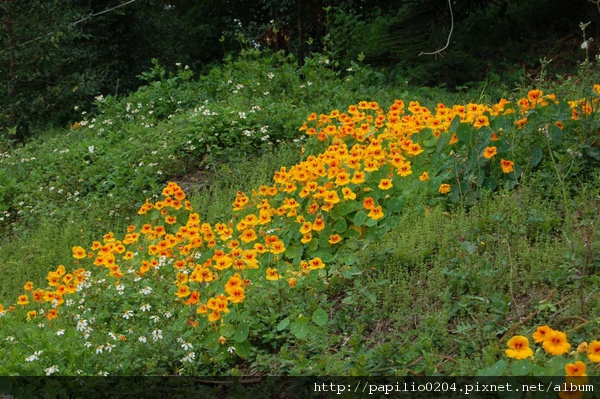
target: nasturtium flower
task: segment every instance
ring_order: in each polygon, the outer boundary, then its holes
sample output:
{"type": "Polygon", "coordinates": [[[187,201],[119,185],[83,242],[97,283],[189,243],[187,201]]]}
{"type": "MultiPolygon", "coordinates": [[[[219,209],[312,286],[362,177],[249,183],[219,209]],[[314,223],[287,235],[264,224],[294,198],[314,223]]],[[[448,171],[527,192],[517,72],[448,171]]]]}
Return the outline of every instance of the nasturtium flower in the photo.
{"type": "Polygon", "coordinates": [[[366,197],[363,202],[363,208],[367,209],[365,210],[370,210],[375,206],[375,202],[373,198],[371,197],[366,197]]]}
{"type": "Polygon", "coordinates": [[[423,182],[430,180],[430,178],[427,172],[426,171],[424,172],[419,176],[419,180],[423,182]]]}
{"type": "Polygon", "coordinates": [[[485,126],[489,126],[489,122],[488,117],[484,115],[479,115],[481,116],[477,116],[474,123],[473,124],[474,127],[479,128],[485,126]]]}
{"type": "Polygon", "coordinates": [[[453,133],[453,134],[449,142],[449,144],[454,144],[459,142],[458,137],[456,133],[453,133]]]}
{"type": "Polygon", "coordinates": [[[451,190],[451,186],[448,184],[441,184],[438,191],[442,194],[446,194],[450,192],[451,190]]]}
{"type": "Polygon", "coordinates": [[[533,352],[529,345],[529,340],[523,336],[517,335],[510,339],[507,343],[509,349],[505,350],[505,354],[509,357],[518,360],[525,359],[533,356],[533,352]]]}
{"type": "Polygon", "coordinates": [[[77,259],[82,259],[86,257],[87,257],[87,252],[83,247],[79,246],[74,246],[72,249],[73,257],[77,259]]]}
{"type": "Polygon", "coordinates": [[[528,93],[527,97],[531,104],[531,106],[535,108],[536,105],[542,97],[543,94],[542,90],[530,90],[528,93]]]}
{"type": "Polygon", "coordinates": [[[328,242],[333,245],[339,243],[342,239],[342,237],[338,234],[332,234],[334,235],[330,235],[328,242]]]}
{"type": "Polygon", "coordinates": [[[386,178],[382,179],[381,179],[379,183],[378,188],[382,190],[387,190],[392,188],[393,186],[393,184],[391,180],[386,178]]]}
{"type": "Polygon", "coordinates": [[[278,271],[276,268],[267,268],[266,275],[266,279],[271,281],[275,281],[279,280],[279,276],[278,271]]]}
{"type": "Polygon", "coordinates": [[[325,266],[320,257],[316,257],[318,258],[314,258],[308,261],[308,266],[309,270],[323,269],[325,266]]]}
{"type": "Polygon", "coordinates": [[[574,363],[570,363],[565,366],[566,375],[569,376],[586,376],[586,364],[581,361],[577,361],[574,363]]]}
{"type": "Polygon", "coordinates": [[[46,312],[45,316],[48,320],[52,320],[56,318],[58,314],[58,309],[54,308],[46,312]]]}
{"type": "Polygon", "coordinates": [[[23,306],[29,304],[29,299],[27,295],[21,295],[18,297],[17,304],[23,306]]]}
{"type": "Polygon", "coordinates": [[[377,220],[382,218],[385,216],[384,215],[381,204],[372,208],[367,216],[372,219],[375,220],[377,220]]]}
{"type": "Polygon", "coordinates": [[[507,160],[501,159],[501,167],[504,173],[510,173],[514,171],[514,162],[507,160]]]}
{"type": "Polygon", "coordinates": [[[352,200],[356,199],[356,195],[350,188],[346,187],[345,186],[342,190],[343,198],[346,200],[352,200]]]}
{"type": "Polygon", "coordinates": [[[496,155],[497,153],[497,147],[493,146],[489,147],[486,147],[483,153],[483,155],[486,159],[490,159],[496,155]]]}
{"type": "Polygon", "coordinates": [[[543,341],[543,347],[546,352],[555,355],[562,355],[568,352],[571,346],[567,341],[567,335],[563,332],[554,330],[548,333],[546,340],[543,341]]]}
{"type": "Polygon", "coordinates": [[[588,345],[587,351],[586,353],[589,360],[596,363],[600,362],[600,341],[594,340],[588,345]]]}
{"type": "Polygon", "coordinates": [[[34,286],[33,282],[30,281],[26,283],[23,288],[24,288],[24,290],[28,291],[32,291],[34,287],[34,286]]]}
{"type": "Polygon", "coordinates": [[[545,325],[546,326],[538,326],[535,333],[534,332],[532,336],[533,338],[535,343],[539,343],[545,341],[547,338],[549,333],[553,331],[549,326],[545,325]]]}
{"type": "Polygon", "coordinates": [[[294,288],[295,287],[297,283],[297,279],[293,277],[287,280],[288,282],[288,284],[290,288],[294,288]]]}
{"type": "Polygon", "coordinates": [[[180,284],[175,294],[177,297],[182,298],[189,296],[191,293],[191,292],[188,286],[183,284],[180,284]]]}

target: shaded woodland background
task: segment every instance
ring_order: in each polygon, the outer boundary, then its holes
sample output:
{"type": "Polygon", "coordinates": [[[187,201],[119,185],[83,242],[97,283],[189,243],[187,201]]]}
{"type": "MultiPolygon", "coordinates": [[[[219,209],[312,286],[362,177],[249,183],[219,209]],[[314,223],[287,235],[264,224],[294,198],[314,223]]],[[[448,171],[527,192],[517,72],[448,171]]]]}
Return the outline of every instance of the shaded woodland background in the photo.
{"type": "Polygon", "coordinates": [[[156,59],[169,70],[179,63],[201,73],[246,48],[260,47],[294,54],[299,64],[314,53],[326,54],[331,61],[331,68],[343,70],[359,59],[379,69],[386,80],[457,89],[472,82],[484,80],[513,82],[528,74],[539,73],[542,59],[551,60],[546,71],[555,79],[567,75],[583,60],[581,45],[585,39],[579,24],[591,22],[585,31],[589,54],[597,54],[600,31],[600,6],[593,0],[452,0],[453,30],[449,46],[440,55],[418,55],[423,52],[432,52],[445,46],[452,24],[448,0],[381,0],[377,1],[291,0],[259,0],[250,2],[239,0],[56,0],[40,2],[35,0],[1,0],[0,5],[0,137],[2,141],[20,142],[35,134],[35,129],[68,125],[100,95],[124,95],[147,83],[138,76],[152,66],[152,59],[156,59]]]}

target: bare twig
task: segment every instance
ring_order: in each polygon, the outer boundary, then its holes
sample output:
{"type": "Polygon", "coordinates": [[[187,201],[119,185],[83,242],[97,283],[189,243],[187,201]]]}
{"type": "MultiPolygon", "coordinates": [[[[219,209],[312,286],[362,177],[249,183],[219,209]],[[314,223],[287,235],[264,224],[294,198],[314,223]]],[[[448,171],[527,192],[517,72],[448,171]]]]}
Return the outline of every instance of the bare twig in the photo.
{"type": "Polygon", "coordinates": [[[440,53],[446,49],[449,46],[452,33],[453,33],[454,23],[453,11],[452,9],[451,0],[448,0],[449,7],[450,11],[451,21],[451,28],[448,36],[446,45],[442,48],[433,52],[423,52],[419,53],[419,56],[424,55],[436,55],[440,53]]]}

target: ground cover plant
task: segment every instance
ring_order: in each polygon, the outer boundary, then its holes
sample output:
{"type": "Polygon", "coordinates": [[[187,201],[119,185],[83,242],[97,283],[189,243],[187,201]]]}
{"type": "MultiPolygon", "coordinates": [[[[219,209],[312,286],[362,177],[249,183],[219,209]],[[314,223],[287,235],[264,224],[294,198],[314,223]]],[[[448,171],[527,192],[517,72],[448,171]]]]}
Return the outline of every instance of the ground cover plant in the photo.
{"type": "MultiPolygon", "coordinates": [[[[438,104],[428,108],[415,101],[396,100],[384,109],[376,101],[363,101],[346,109],[315,112],[294,127],[309,138],[291,144],[301,159],[276,169],[272,181],[235,190],[229,210],[218,216],[202,216],[203,197],[191,197],[176,183],[170,182],[155,196],[137,207],[138,216],[102,235],[71,244],[71,258],[52,268],[43,282],[24,281],[23,293],[3,305],[1,347],[6,356],[0,367],[1,374],[237,374],[273,371],[296,374],[338,374],[537,373],[543,368],[569,367],[566,374],[583,373],[577,362],[528,363],[528,345],[516,331],[525,331],[536,317],[552,321],[562,303],[552,301],[552,289],[580,294],[575,340],[582,345],[578,360],[588,360],[590,370],[596,370],[597,322],[588,312],[596,306],[598,200],[593,188],[598,186],[598,85],[587,85],[582,97],[566,99],[535,87],[523,97],[494,103],[438,104]],[[383,338],[393,327],[405,324],[409,314],[414,328],[383,338]],[[532,192],[541,188],[552,193],[546,205],[532,192]],[[568,243],[570,259],[552,258],[568,243]],[[528,312],[525,301],[535,308],[529,319],[521,317],[528,312]],[[508,369],[505,355],[518,359],[508,369]],[[524,296],[529,288],[545,296],[524,296]],[[337,338],[322,340],[328,330],[337,338]],[[391,317],[376,317],[384,308],[391,317]],[[436,234],[447,223],[452,230],[436,234]]],[[[205,125],[213,109],[201,108],[177,123],[198,117],[205,125]]],[[[74,131],[99,122],[81,121],[74,131]]],[[[235,142],[209,147],[224,151],[235,142]]],[[[245,120],[235,113],[231,120],[245,120]]]]}

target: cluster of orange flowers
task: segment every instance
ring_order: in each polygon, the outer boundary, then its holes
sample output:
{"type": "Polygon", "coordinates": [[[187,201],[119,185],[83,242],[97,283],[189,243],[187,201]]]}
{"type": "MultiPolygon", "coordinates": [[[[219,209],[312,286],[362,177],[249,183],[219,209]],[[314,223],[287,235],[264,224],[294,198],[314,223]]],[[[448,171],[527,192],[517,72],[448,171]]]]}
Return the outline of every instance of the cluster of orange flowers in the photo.
{"type": "MultiPolygon", "coordinates": [[[[416,158],[427,155],[418,140],[418,134],[427,129],[437,138],[449,133],[452,122],[457,118],[490,135],[492,141],[499,140],[502,132],[493,132],[489,127],[491,118],[518,112],[523,117],[515,122],[519,128],[526,124],[526,112],[556,100],[553,95],[545,95],[539,90],[533,90],[512,109],[505,99],[491,106],[478,104],[456,105],[451,108],[439,103],[433,112],[414,101],[407,104],[397,99],[386,113],[374,102],[364,102],[349,107],[346,114],[335,110],[326,115],[311,114],[300,130],[321,140],[329,140],[330,144],[324,152],[309,157],[289,169],[282,167],[273,176],[273,185],[260,187],[249,196],[239,191],[232,205],[236,214],[232,221],[212,225],[202,222],[181,188],[171,181],[162,191],[163,199],[152,203],[146,200],[137,213],[141,215],[158,211],[161,222],[155,225],[145,224],[139,229],[130,225],[125,236],[119,241],[111,232],[92,244],[89,251],[82,247],[73,247],[73,256],[79,264],[88,258],[94,266],[106,268],[110,276],[117,280],[124,278],[123,265],[133,266],[136,276],[143,277],[159,269],[162,259],[169,259],[175,273],[176,296],[183,304],[195,306],[199,314],[205,314],[210,321],[216,321],[229,312],[228,304],[244,302],[249,284],[247,270],[258,269],[264,264],[266,280],[275,281],[285,277],[290,287],[295,286],[298,278],[326,266],[319,256],[307,259],[302,255],[314,238],[327,233],[326,242],[333,246],[342,244],[345,237],[325,228],[330,222],[327,213],[344,201],[360,203],[370,219],[376,221],[385,217],[387,213],[377,195],[368,194],[375,189],[387,194],[400,179],[407,179],[416,169],[421,182],[430,181],[429,171],[414,167],[416,158]],[[285,259],[289,244],[296,246],[303,244],[297,269],[285,259]],[[221,275],[228,279],[219,290],[205,288],[218,280],[221,275]],[[384,176],[373,183],[371,175],[381,170],[384,176]],[[148,256],[136,261],[138,252],[145,252],[148,256]],[[294,232],[283,240],[280,231],[294,232]]],[[[80,290],[88,275],[82,267],[68,275],[62,266],[48,275],[49,290],[34,290],[31,282],[25,286],[34,301],[51,302],[53,307],[45,316],[55,318],[64,296],[80,290]]],[[[514,171],[514,161],[501,159],[500,165],[504,174],[514,171]]],[[[481,156],[491,160],[497,153],[497,147],[486,147],[481,156]]],[[[29,294],[20,295],[16,304],[24,306],[30,302],[29,294]]],[[[437,189],[442,195],[451,192],[451,185],[444,183],[437,189]]],[[[587,105],[578,103],[572,106],[580,112],[587,112],[587,105]]],[[[450,146],[458,142],[455,132],[449,140],[450,146]]]]}

